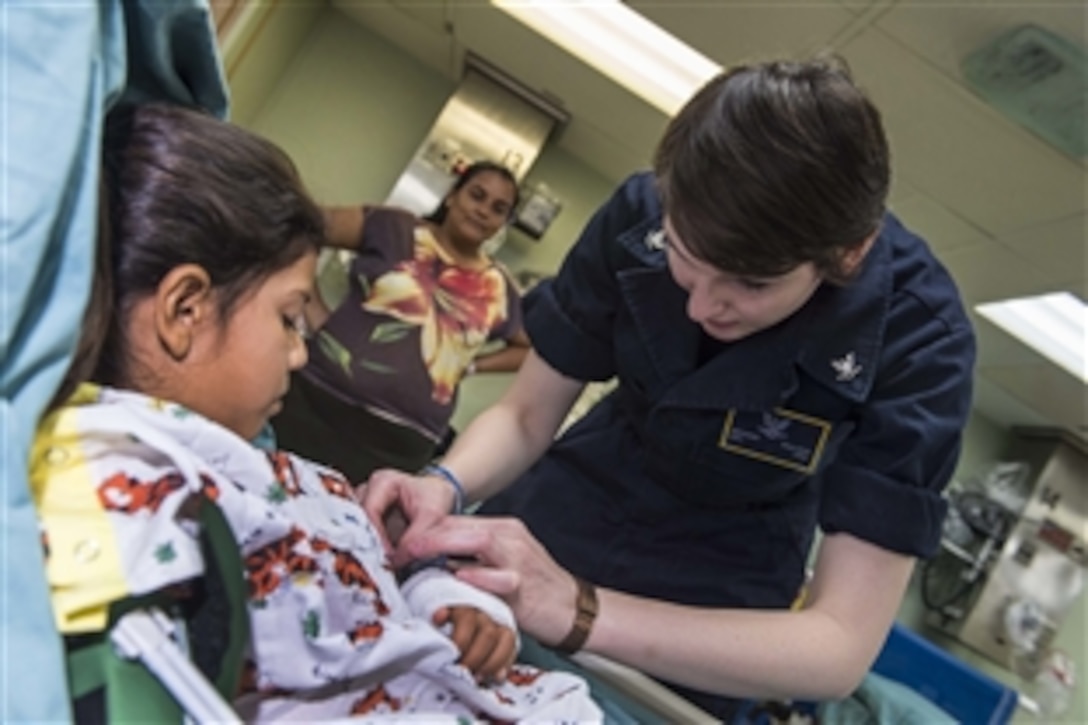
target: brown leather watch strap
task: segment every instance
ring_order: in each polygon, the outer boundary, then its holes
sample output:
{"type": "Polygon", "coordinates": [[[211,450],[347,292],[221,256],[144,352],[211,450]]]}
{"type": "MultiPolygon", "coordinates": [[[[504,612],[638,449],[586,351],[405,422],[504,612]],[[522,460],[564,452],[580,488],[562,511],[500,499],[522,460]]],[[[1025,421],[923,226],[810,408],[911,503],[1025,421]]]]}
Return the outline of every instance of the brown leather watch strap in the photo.
{"type": "Polygon", "coordinates": [[[566,636],[554,649],[564,654],[572,654],[578,651],[585,645],[599,610],[595,585],[575,576],[575,581],[577,586],[576,613],[572,628],[566,636]]]}

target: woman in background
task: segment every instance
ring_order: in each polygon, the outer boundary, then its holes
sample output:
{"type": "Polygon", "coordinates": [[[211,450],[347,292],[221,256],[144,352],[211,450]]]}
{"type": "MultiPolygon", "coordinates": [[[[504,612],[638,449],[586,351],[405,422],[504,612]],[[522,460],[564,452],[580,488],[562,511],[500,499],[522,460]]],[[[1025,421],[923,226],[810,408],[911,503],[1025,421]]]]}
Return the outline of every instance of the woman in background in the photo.
{"type": "Polygon", "coordinates": [[[316,300],[307,311],[308,320],[317,333],[310,342],[310,363],[295,376],[282,412],[272,420],[279,446],[342,470],[358,485],[376,469],[387,467],[416,471],[429,462],[447,433],[460,380],[469,373],[517,370],[528,348],[517,289],[510,276],[483,251],[483,244],[505,225],[519,200],[516,180],[507,168],[490,162],[480,162],[467,167],[434,213],[423,219],[401,209],[374,206],[326,207],[327,245],[357,252],[350,268],[348,296],[332,313],[316,300]],[[485,345],[492,340],[505,340],[504,349],[480,356],[485,345]]]}

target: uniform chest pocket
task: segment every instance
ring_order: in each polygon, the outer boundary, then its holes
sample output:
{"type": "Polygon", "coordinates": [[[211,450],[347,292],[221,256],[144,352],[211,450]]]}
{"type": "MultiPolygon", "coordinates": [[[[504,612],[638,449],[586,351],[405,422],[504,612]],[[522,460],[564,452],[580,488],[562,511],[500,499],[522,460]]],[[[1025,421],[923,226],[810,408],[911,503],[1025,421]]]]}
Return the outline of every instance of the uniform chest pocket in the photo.
{"type": "Polygon", "coordinates": [[[769,502],[784,497],[820,471],[835,454],[835,449],[853,425],[845,421],[835,421],[784,407],[763,411],[732,410],[716,414],[711,429],[709,420],[704,421],[703,430],[709,433],[691,447],[685,461],[673,460],[672,466],[678,474],[673,481],[682,480],[680,487],[687,490],[685,498],[726,506],[769,502]]]}
{"type": "Polygon", "coordinates": [[[718,441],[718,448],[728,453],[758,461],[776,467],[809,475],[816,471],[832,432],[832,422],[784,408],[776,408],[769,411],[746,411],[730,410],[726,415],[718,441]]]}
{"type": "Polygon", "coordinates": [[[803,375],[794,394],[774,408],[748,409],[727,408],[694,410],[688,408],[660,407],[651,415],[646,438],[652,448],[658,448],[655,462],[672,472],[667,477],[673,490],[682,489],[684,499],[728,506],[749,503],[764,503],[780,498],[820,473],[838,457],[839,449],[855,429],[856,402],[803,375]]]}
{"type": "Polygon", "coordinates": [[[695,446],[689,460],[689,480],[700,480],[704,499],[730,504],[764,503],[782,498],[812,476],[820,467],[834,429],[832,422],[783,408],[766,411],[746,411],[732,410],[717,415],[712,435],[695,446]]]}

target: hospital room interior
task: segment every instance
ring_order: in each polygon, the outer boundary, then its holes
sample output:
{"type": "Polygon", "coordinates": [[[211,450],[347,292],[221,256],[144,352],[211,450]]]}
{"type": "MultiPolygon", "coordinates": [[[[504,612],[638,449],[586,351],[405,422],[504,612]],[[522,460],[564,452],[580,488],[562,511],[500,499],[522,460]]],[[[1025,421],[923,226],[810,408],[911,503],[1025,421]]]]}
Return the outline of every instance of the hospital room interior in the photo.
{"type": "MultiPolygon", "coordinates": [[[[835,52],[881,111],[891,151],[890,211],[925,240],[955,281],[978,340],[973,397],[960,455],[945,495],[949,503],[937,555],[916,565],[895,621],[902,640],[896,678],[965,723],[1088,723],[1088,344],[1085,160],[1088,156],[1088,13],[1083,2],[926,2],[913,0],[667,1],[625,0],[615,3],[635,19],[642,40],[631,40],[592,11],[565,27],[538,4],[444,0],[210,0],[233,122],[276,143],[291,157],[313,198],[326,205],[389,204],[423,215],[440,203],[459,171],[479,160],[494,161],[512,170],[521,196],[510,222],[485,244],[524,293],[553,276],[591,216],[631,173],[651,168],[653,149],[679,106],[710,76],[737,63],[835,52]],[[652,70],[655,49],[670,66],[652,70]]],[[[710,722],[712,718],[634,668],[582,653],[575,660],[642,718],[663,722],[710,722]]],[[[451,438],[502,397],[516,372],[480,372],[461,380],[451,423],[451,438]]],[[[325,250],[318,260],[318,291],[331,308],[345,297],[351,265],[350,253],[325,250]]],[[[613,380],[589,384],[562,425],[573,424],[613,389],[613,380]]]]}
{"type": "MultiPolygon", "coordinates": [[[[1085,233],[1085,9],[1083,3],[918,3],[911,0],[741,3],[724,0],[702,3],[628,2],[630,8],[719,65],[832,49],[841,54],[886,118],[892,157],[891,209],[927,240],[951,272],[969,308],[980,344],[973,407],[951,489],[990,492],[976,500],[964,495],[959,527],[946,530],[941,555],[917,568],[898,620],[956,658],[1024,694],[1013,721],[1035,722],[1032,701],[1042,662],[1056,649],[1073,661],[1077,680],[1067,708],[1051,722],[1088,722],[1085,574],[1088,508],[1084,298],[1088,297],[1085,233]],[[979,306],[1016,298],[1063,293],[1080,301],[1064,341],[1080,358],[1063,368],[980,313],[979,306]],[[1035,595],[1053,620],[1032,633],[1035,665],[1013,663],[1015,629],[1017,608],[1010,601],[1035,595]],[[1059,54],[1070,78],[1050,76],[1033,91],[1013,92],[1048,76],[1031,52],[1059,54]],[[1000,533],[971,524],[993,511],[1012,512],[1000,533]],[[1018,37],[1035,51],[999,50],[1018,37]],[[1058,506],[1039,503],[1047,491],[1061,491],[1058,506]],[[1039,533],[1038,516],[1061,533],[1039,533]]],[[[413,200],[410,184],[419,164],[451,165],[486,143],[442,114],[484,78],[532,100],[548,116],[546,137],[531,142],[518,171],[523,195],[541,203],[544,217],[516,222],[492,243],[495,256],[527,285],[552,274],[587,220],[623,177],[650,164],[650,150],[667,122],[668,104],[622,84],[548,37],[488,3],[336,0],[330,3],[216,3],[234,121],[276,141],[293,157],[315,197],[337,205],[390,199],[423,211],[434,199],[413,200]]],[[[462,384],[453,426],[459,430],[506,389],[511,373],[473,375],[462,384]]],[[[572,415],[594,403],[593,385],[572,415]]],[[[502,161],[504,148],[483,150],[502,161]]]]}

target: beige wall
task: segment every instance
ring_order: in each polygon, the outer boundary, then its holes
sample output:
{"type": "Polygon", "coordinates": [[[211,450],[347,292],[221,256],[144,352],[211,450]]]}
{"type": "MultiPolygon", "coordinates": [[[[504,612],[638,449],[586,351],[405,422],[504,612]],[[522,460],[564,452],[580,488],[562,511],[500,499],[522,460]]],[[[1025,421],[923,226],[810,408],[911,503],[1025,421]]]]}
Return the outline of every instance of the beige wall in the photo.
{"type": "Polygon", "coordinates": [[[452,89],[454,84],[363,29],[337,11],[329,9],[322,13],[294,60],[251,123],[251,128],[279,143],[294,158],[312,192],[321,201],[333,203],[378,202],[384,199],[431,125],[452,89]]]}
{"type": "Polygon", "coordinates": [[[231,120],[244,126],[249,126],[264,104],[277,87],[324,8],[324,0],[296,0],[289,3],[273,0],[266,2],[249,2],[234,16],[221,40],[223,52],[223,64],[231,92],[231,120]]]}
{"type": "Polygon", "coordinates": [[[957,479],[965,480],[983,473],[994,463],[1004,459],[1010,441],[1008,431],[978,413],[972,413],[964,437],[964,446],[955,475],[957,479]]]}
{"type": "Polygon", "coordinates": [[[550,272],[556,272],[566,252],[576,239],[591,216],[612,192],[615,184],[601,176],[560,148],[552,146],[543,153],[527,176],[525,187],[530,188],[543,181],[559,198],[562,204],[561,211],[541,240],[535,240],[512,228],[505,243],[496,256],[505,264],[514,270],[528,269],[550,272]]]}
{"type": "MultiPolygon", "coordinates": [[[[425,136],[456,84],[365,29],[331,7],[323,11],[255,115],[235,120],[276,141],[291,155],[316,198],[333,204],[383,200],[425,136]]],[[[542,180],[563,200],[563,210],[545,238],[537,242],[512,231],[509,253],[502,251],[508,265],[554,265],[589,215],[611,190],[612,183],[553,145],[546,147],[527,178],[529,185],[542,180]]],[[[244,88],[237,89],[236,96],[246,96],[244,88]]]]}

